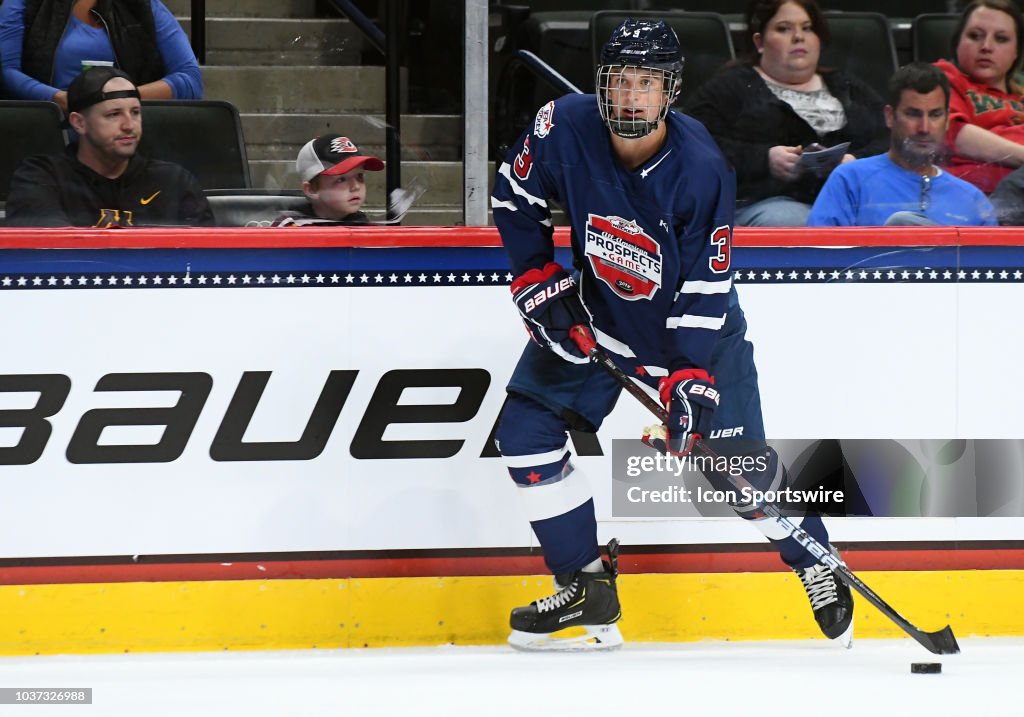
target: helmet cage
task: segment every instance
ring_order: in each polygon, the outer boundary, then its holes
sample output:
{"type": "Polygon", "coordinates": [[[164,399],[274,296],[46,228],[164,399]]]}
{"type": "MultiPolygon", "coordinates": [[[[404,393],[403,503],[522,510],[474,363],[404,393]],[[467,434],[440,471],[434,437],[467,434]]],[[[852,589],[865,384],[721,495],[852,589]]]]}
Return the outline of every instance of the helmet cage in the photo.
{"type": "Polygon", "coordinates": [[[665,119],[672,104],[678,99],[681,90],[682,60],[664,65],[635,64],[603,64],[598,66],[595,81],[596,92],[600,114],[606,125],[613,134],[628,139],[637,139],[648,135],[656,130],[661,122],[665,119]],[[627,70],[634,70],[637,74],[648,73],[661,84],[658,103],[654,105],[643,106],[635,105],[626,106],[624,99],[639,91],[618,87],[627,70]],[[625,115],[629,109],[644,109],[643,117],[633,119],[625,115]]]}

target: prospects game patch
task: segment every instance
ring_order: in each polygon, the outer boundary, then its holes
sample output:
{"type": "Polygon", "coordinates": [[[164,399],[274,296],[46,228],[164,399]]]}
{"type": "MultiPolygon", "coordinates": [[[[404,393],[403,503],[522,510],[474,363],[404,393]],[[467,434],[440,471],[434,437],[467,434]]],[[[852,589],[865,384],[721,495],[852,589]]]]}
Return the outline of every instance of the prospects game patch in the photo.
{"type": "Polygon", "coordinates": [[[615,216],[607,217],[589,214],[586,229],[585,253],[596,276],[606,284],[621,298],[632,301],[644,299],[649,300],[661,286],[663,261],[659,243],[650,236],[634,221],[615,216]]]}

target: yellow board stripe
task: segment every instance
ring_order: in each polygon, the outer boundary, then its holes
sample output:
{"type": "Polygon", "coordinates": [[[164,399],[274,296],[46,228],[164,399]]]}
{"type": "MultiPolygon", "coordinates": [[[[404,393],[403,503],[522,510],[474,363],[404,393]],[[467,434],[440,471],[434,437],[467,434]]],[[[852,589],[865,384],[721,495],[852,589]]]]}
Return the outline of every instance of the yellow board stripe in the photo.
{"type": "MultiPolygon", "coordinates": [[[[174,582],[0,586],[0,655],[158,651],[201,651],[231,649],[283,649],[501,643],[507,636],[509,610],[551,593],[550,576],[174,582]]],[[[788,573],[630,574],[618,579],[624,616],[620,626],[627,641],[660,641],[795,639],[820,637],[798,578],[788,573]]],[[[926,630],[938,630],[949,622],[957,635],[1024,635],[1024,571],[863,572],[860,577],[913,623],[926,630]]],[[[856,606],[856,633],[859,638],[900,637],[903,633],[861,598],[856,606]]]]}

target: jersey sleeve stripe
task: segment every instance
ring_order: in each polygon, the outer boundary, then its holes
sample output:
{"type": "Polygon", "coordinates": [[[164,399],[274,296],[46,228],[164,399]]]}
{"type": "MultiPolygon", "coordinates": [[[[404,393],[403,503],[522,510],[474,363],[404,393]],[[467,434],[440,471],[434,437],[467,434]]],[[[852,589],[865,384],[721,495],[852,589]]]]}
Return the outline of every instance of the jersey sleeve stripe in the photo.
{"type": "Polygon", "coordinates": [[[604,348],[626,358],[636,358],[636,355],[628,345],[621,341],[603,332],[595,327],[594,332],[598,343],[604,348]]]}
{"type": "Polygon", "coordinates": [[[535,196],[526,191],[511,175],[511,167],[507,162],[502,164],[499,170],[499,174],[506,179],[515,195],[523,197],[530,204],[536,204],[547,209],[548,204],[544,199],[535,196]]]}
{"type": "Polygon", "coordinates": [[[680,293],[685,294],[726,294],[732,289],[732,278],[729,279],[717,281],[704,281],[700,280],[684,281],[680,293]]]}
{"type": "Polygon", "coordinates": [[[712,330],[719,330],[724,326],[726,315],[724,314],[720,317],[712,317],[689,314],[685,314],[679,317],[669,317],[666,321],[666,328],[672,329],[681,328],[700,328],[712,330]]]}
{"type": "MultiPolygon", "coordinates": [[[[595,328],[595,337],[600,345],[606,350],[626,358],[636,358],[635,354],[628,345],[595,328]]],[[[656,377],[665,376],[669,374],[667,368],[653,365],[642,365],[648,375],[656,377]]],[[[651,395],[657,398],[658,394],[655,390],[651,395]]],[[[648,388],[643,382],[637,382],[638,384],[648,388]]]]}
{"type": "Polygon", "coordinates": [[[501,208],[514,212],[519,210],[512,201],[504,201],[500,200],[493,196],[491,198],[491,205],[492,209],[496,209],[501,208]]]}

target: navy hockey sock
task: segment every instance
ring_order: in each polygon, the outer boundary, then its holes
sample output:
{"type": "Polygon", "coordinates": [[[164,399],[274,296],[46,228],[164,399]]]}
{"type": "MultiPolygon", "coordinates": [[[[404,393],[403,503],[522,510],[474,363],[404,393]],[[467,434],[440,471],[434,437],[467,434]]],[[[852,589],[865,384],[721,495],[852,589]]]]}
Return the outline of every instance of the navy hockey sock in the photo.
{"type": "Polygon", "coordinates": [[[544,552],[545,563],[553,574],[558,575],[581,569],[600,557],[593,500],[591,499],[567,513],[542,520],[531,521],[531,524],[544,552]]]}
{"type": "MultiPolygon", "coordinates": [[[[783,539],[777,539],[769,537],[770,542],[775,546],[784,562],[792,568],[797,569],[806,568],[820,562],[792,537],[787,537],[783,539]]],[[[811,514],[805,516],[799,524],[804,530],[824,546],[829,546],[829,536],[820,516],[816,514],[811,514]]]]}
{"type": "MultiPolygon", "coordinates": [[[[722,455],[735,459],[745,457],[758,458],[762,456],[768,460],[753,463],[753,468],[745,471],[743,477],[756,490],[766,492],[779,491],[787,487],[789,480],[788,473],[773,448],[762,442],[754,442],[743,440],[724,440],[713,442],[716,449],[722,455]]],[[[733,504],[738,516],[751,521],[770,541],[777,549],[783,562],[795,569],[806,568],[820,562],[770,518],[759,517],[758,505],[752,503],[747,505],[733,504]]],[[[829,536],[820,515],[804,506],[791,506],[790,518],[824,546],[829,546],[829,536]]],[[[730,491],[735,489],[735,485],[726,474],[709,471],[704,473],[715,489],[730,491]]]]}

